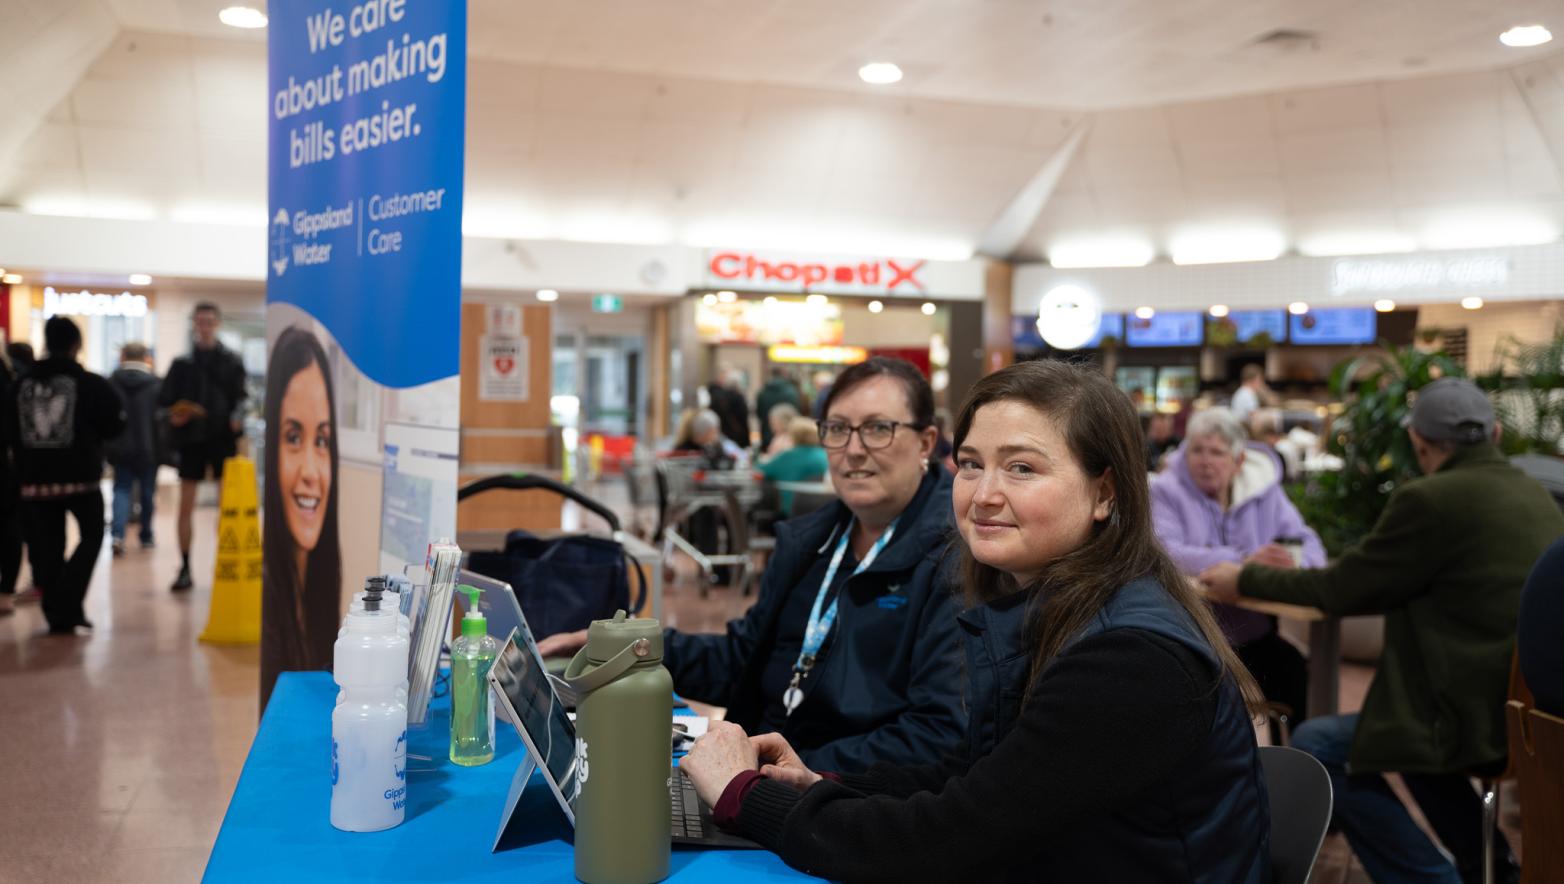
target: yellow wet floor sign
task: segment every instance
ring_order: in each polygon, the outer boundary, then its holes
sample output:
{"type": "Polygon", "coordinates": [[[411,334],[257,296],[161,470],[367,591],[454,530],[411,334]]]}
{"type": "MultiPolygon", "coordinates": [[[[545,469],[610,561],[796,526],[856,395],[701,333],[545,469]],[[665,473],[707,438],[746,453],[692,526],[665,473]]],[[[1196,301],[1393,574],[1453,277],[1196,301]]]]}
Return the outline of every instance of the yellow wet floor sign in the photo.
{"type": "Polygon", "coordinates": [[[226,459],[223,475],[218,526],[218,541],[208,622],[200,637],[200,641],[222,644],[257,644],[261,638],[262,552],[254,462],[245,456],[226,459]]]}

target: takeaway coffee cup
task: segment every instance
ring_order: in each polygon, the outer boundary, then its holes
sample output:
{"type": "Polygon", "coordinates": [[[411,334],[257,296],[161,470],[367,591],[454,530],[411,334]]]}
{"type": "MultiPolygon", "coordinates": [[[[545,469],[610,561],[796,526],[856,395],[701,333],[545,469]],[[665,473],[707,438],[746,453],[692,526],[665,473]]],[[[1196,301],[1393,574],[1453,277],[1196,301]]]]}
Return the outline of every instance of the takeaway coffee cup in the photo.
{"type": "Polygon", "coordinates": [[[1274,539],[1276,544],[1287,550],[1292,559],[1294,567],[1302,567],[1303,561],[1304,542],[1302,537],[1292,536],[1281,536],[1274,539]]]}

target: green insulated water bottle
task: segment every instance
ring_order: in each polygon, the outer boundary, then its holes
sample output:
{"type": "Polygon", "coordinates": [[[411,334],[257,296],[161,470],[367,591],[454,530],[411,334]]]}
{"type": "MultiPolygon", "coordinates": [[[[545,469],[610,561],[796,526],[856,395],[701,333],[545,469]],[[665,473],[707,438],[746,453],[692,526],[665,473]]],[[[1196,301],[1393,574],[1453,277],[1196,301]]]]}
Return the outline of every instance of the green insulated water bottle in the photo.
{"type": "Polygon", "coordinates": [[[672,678],[662,665],[663,639],[660,624],[653,618],[628,618],[622,609],[610,620],[593,621],[589,627],[587,645],[573,658],[564,676],[577,695],[577,747],[579,795],[575,805],[575,876],[587,884],[651,884],[669,875],[670,849],[669,784],[671,753],[672,678]]]}

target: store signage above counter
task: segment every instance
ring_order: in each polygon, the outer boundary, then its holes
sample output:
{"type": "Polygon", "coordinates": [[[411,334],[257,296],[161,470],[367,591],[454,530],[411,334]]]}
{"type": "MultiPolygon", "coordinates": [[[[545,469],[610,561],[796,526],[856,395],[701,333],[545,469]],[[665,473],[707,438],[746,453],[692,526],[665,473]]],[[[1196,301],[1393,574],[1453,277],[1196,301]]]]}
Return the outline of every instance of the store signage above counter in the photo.
{"type": "Polygon", "coordinates": [[[736,251],[711,252],[707,265],[707,275],[715,284],[760,290],[805,291],[826,290],[883,293],[895,293],[900,289],[919,294],[927,292],[918,275],[927,261],[872,258],[859,260],[855,259],[812,260],[760,255],[736,251]]]}
{"type": "Polygon", "coordinates": [[[854,346],[820,345],[810,346],[786,344],[777,344],[769,347],[767,353],[769,361],[781,363],[797,363],[839,365],[857,364],[864,361],[869,357],[866,348],[854,346]]]}
{"type": "Polygon", "coordinates": [[[911,258],[771,252],[760,252],[744,249],[712,249],[704,252],[700,275],[705,288],[779,292],[811,293],[815,292],[900,297],[936,297],[944,299],[973,300],[983,297],[983,261],[940,261],[911,258]]]}
{"type": "Polygon", "coordinates": [[[1332,293],[1336,295],[1363,292],[1385,293],[1453,288],[1481,288],[1507,285],[1510,274],[1510,262],[1506,258],[1494,256],[1456,257],[1359,258],[1336,260],[1332,266],[1332,293]]]}
{"type": "Polygon", "coordinates": [[[45,318],[57,315],[98,316],[137,318],[145,317],[150,311],[147,296],[123,291],[116,294],[95,293],[85,290],[74,292],[58,292],[51,286],[43,290],[43,310],[45,318]]]}

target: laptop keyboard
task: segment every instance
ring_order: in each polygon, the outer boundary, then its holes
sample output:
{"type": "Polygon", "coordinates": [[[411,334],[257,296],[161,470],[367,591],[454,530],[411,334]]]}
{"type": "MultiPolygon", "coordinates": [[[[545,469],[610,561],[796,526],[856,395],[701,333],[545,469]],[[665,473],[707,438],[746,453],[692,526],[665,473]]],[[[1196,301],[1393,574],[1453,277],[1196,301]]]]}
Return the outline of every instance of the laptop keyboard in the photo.
{"type": "Polygon", "coordinates": [[[672,832],[673,837],[692,838],[705,838],[705,831],[700,811],[700,802],[693,783],[676,768],[671,772],[670,789],[670,812],[672,832]]]}

